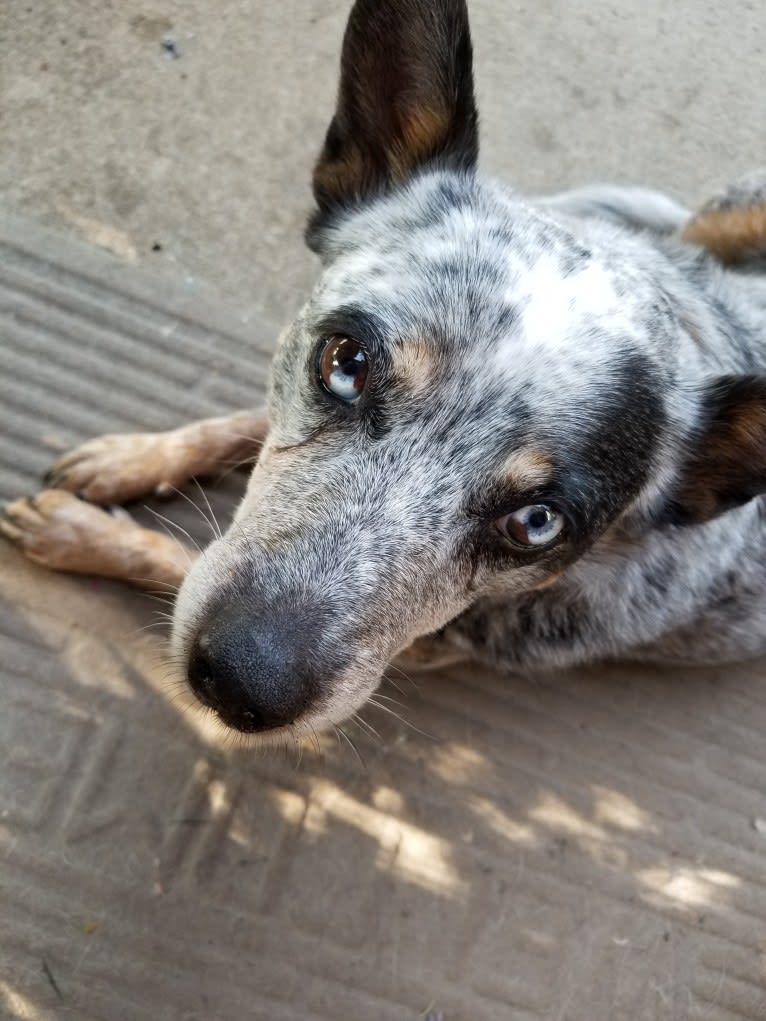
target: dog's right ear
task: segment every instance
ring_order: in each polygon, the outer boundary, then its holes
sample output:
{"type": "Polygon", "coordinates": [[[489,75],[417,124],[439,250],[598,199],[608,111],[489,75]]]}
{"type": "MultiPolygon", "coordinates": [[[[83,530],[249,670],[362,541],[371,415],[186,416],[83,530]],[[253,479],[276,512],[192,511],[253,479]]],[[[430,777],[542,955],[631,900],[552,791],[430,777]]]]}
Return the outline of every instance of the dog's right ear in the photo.
{"type": "Polygon", "coordinates": [[[675,524],[696,524],[707,521],[766,492],[766,376],[750,375],[746,376],[723,376],[708,385],[703,396],[698,432],[682,470],[674,496],[665,512],[665,522],[675,524]]]}
{"type": "Polygon", "coordinates": [[[465,0],[358,0],[352,9],[343,43],[338,102],[313,176],[313,190],[319,208],[309,223],[306,238],[311,248],[321,248],[321,232],[337,213],[391,188],[426,166],[468,170],[475,168],[478,152],[478,121],[473,89],[472,50],[465,0]]]}

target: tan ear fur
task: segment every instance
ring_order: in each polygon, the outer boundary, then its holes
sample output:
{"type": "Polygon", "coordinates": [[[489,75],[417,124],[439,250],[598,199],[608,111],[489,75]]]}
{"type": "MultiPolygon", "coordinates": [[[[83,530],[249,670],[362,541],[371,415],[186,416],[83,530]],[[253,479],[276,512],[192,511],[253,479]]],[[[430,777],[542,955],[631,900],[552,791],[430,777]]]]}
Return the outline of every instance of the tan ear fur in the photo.
{"type": "Polygon", "coordinates": [[[734,181],[726,190],[709,201],[694,215],[681,232],[682,240],[701,245],[726,264],[735,264],[766,256],[766,168],[745,175],[734,181]]]}
{"type": "Polygon", "coordinates": [[[703,407],[704,420],[693,451],[683,470],[681,481],[675,501],[678,522],[699,522],[708,520],[766,491],[766,377],[758,376],[722,377],[709,388],[703,407]]]}

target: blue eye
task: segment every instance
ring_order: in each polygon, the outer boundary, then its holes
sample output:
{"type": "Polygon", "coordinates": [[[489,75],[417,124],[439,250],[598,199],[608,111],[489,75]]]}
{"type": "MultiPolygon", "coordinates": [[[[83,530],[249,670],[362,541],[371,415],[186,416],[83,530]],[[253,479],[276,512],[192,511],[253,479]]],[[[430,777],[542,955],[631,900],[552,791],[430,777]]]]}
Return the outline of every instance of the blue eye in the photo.
{"type": "Polygon", "coordinates": [[[565,520],[563,513],[541,504],[524,507],[500,518],[495,521],[495,526],[501,534],[515,544],[528,548],[543,547],[553,542],[563,531],[565,520]]]}
{"type": "Polygon", "coordinates": [[[319,374],[323,385],[334,396],[347,403],[355,403],[360,397],[366,384],[369,371],[368,355],[361,343],[348,336],[336,335],[329,340],[322,352],[319,363],[319,374]]]}

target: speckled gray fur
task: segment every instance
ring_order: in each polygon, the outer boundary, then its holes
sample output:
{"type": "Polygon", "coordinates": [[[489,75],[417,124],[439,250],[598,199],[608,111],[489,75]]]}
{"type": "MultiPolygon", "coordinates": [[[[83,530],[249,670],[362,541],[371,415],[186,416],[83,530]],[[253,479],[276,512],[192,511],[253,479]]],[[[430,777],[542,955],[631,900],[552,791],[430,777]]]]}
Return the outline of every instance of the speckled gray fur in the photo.
{"type": "Polygon", "coordinates": [[[314,649],[327,677],[322,696],[304,716],[308,726],[338,721],[356,709],[375,688],[387,663],[419,636],[435,633],[438,643],[512,670],[558,667],[615,656],[683,662],[732,661],[766,651],[766,502],[762,496],[701,523],[678,523],[679,483],[703,435],[709,386],[722,376],[766,373],[766,279],[724,269],[704,253],[672,239],[686,212],[652,192],[596,188],[530,204],[505,186],[468,169],[430,167],[417,168],[404,183],[338,210],[313,227],[324,268],[310,299],[280,341],[274,362],[270,406],[272,431],[232,527],[192,570],[177,601],[175,643],[181,653],[212,605],[252,596],[280,606],[298,629],[309,610],[323,620],[314,649]],[[371,382],[361,408],[344,407],[317,384],[317,352],[332,333],[350,333],[364,340],[371,357],[371,382]],[[556,503],[569,517],[564,540],[541,553],[509,549],[491,524],[502,511],[538,500],[556,503]],[[514,469],[513,454],[540,456],[550,471],[531,486],[514,469]]]}

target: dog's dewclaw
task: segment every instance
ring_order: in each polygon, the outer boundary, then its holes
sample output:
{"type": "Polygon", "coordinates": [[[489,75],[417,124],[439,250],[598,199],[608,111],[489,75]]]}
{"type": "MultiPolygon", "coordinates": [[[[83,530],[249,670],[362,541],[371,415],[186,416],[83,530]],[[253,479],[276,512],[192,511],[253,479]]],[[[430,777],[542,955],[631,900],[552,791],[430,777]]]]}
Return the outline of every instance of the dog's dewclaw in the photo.
{"type": "Polygon", "coordinates": [[[53,464],[45,478],[46,485],[78,494],[95,503],[108,504],[120,503],[150,494],[168,496],[192,477],[210,475],[230,468],[243,460],[256,457],[266,433],[266,417],[261,413],[242,412],[230,416],[200,421],[179,429],[158,433],[110,434],[89,441],[66,454],[53,464]]]}
{"type": "Polygon", "coordinates": [[[48,489],[31,498],[18,499],[6,506],[0,522],[0,532],[9,539],[33,562],[54,570],[89,574],[126,581],[141,587],[178,586],[193,560],[194,554],[174,539],[140,527],[126,515],[118,517],[63,490],[48,489]]]}

